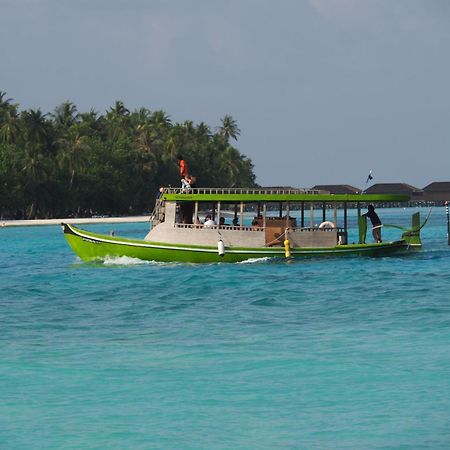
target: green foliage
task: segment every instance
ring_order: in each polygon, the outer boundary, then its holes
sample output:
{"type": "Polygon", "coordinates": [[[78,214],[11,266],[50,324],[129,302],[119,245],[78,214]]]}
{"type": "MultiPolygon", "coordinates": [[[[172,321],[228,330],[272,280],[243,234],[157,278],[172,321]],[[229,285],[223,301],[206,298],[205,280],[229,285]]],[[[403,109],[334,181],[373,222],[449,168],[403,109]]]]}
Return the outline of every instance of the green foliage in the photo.
{"type": "Polygon", "coordinates": [[[190,121],[174,124],[164,111],[151,111],[145,108],[129,111],[119,100],[103,116],[94,111],[80,113],[75,105],[68,101],[58,106],[52,114],[43,114],[39,108],[22,111],[0,90],[0,216],[10,218],[59,217],[98,214],[137,214],[149,211],[153,206],[155,195],[160,186],[180,185],[177,156],[181,152],[189,165],[190,173],[197,177],[197,187],[248,187],[256,185],[252,162],[229,144],[229,138],[237,139],[240,131],[234,119],[227,114],[214,134],[204,122],[197,125],[190,121]]]}

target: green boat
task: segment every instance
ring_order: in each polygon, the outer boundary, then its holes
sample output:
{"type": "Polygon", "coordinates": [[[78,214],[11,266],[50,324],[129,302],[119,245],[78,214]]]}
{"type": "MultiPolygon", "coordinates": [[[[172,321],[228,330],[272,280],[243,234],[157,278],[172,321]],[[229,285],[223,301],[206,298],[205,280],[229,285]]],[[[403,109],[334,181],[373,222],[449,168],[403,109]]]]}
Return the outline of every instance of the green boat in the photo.
{"type": "Polygon", "coordinates": [[[183,190],[174,188],[162,188],[150,220],[152,226],[145,239],[133,239],[99,234],[83,230],[69,224],[62,224],[65,237],[73,250],[82,260],[101,260],[123,256],[145,260],[167,262],[209,263],[220,262],[239,262],[255,258],[298,258],[316,256],[336,256],[353,255],[384,256],[421,247],[420,232],[426,221],[421,226],[419,212],[413,213],[411,228],[385,224],[381,226],[399,228],[399,239],[394,241],[366,242],[368,231],[367,216],[361,213],[361,208],[369,204],[401,203],[409,200],[409,196],[392,194],[375,195],[363,194],[334,195],[327,192],[301,189],[280,189],[270,188],[250,189],[216,188],[183,190]],[[351,207],[357,210],[357,242],[349,243],[348,216],[351,207]],[[221,217],[232,218],[232,223],[227,224],[221,217]],[[208,220],[203,223],[198,218],[204,216],[208,220]],[[338,215],[338,208],[343,208],[343,214],[338,215]]]}

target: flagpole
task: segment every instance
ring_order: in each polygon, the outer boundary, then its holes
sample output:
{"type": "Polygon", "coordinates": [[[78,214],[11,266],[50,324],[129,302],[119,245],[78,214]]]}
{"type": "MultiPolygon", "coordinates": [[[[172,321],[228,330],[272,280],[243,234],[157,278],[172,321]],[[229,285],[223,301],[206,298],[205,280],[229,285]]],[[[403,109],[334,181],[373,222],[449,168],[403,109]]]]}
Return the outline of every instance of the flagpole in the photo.
{"type": "Polygon", "coordinates": [[[372,170],[370,170],[366,180],[364,190],[360,193],[362,194],[366,191],[367,187],[369,181],[373,179],[372,172],[372,170]]]}

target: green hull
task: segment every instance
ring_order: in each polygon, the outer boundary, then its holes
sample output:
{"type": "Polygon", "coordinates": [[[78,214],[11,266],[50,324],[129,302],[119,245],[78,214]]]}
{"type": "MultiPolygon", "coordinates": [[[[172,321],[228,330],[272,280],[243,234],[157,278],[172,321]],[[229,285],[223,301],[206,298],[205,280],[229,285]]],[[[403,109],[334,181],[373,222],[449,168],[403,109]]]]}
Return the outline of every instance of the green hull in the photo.
{"type": "MultiPolygon", "coordinates": [[[[80,258],[86,261],[126,256],[143,260],[169,262],[209,263],[224,262],[239,262],[255,258],[285,258],[285,248],[225,248],[225,256],[219,256],[217,248],[208,246],[178,245],[123,238],[98,234],[82,230],[67,224],[62,224],[66,239],[73,250],[80,258]]],[[[291,248],[291,257],[295,258],[317,256],[337,256],[354,255],[383,256],[408,250],[410,245],[404,240],[373,244],[362,244],[340,245],[329,248],[291,248]]]]}

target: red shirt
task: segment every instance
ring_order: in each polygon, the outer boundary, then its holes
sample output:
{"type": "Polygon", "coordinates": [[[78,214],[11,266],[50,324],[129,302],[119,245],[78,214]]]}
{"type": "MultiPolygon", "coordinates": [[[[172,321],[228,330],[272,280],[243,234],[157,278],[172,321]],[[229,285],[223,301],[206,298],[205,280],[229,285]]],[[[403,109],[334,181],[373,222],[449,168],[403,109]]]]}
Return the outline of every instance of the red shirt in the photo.
{"type": "Polygon", "coordinates": [[[179,161],[180,173],[181,176],[183,177],[188,175],[188,166],[186,162],[183,159],[179,161]]]}

